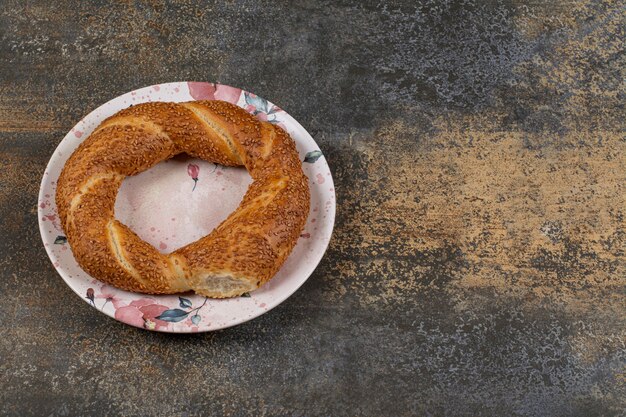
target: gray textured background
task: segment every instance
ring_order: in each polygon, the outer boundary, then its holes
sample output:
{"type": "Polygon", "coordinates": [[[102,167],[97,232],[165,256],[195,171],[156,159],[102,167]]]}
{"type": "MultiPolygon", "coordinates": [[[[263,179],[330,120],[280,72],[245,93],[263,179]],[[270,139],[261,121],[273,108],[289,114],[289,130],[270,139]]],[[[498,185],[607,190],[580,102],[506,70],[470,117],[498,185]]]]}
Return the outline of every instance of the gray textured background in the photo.
{"type": "Polygon", "coordinates": [[[236,1],[208,3],[148,1],[106,2],[1,1],[0,8],[0,415],[326,415],[377,416],[447,415],[622,416],[626,407],[625,224],[626,145],[624,139],[624,27],[626,12],[622,2],[553,1],[524,3],[515,1],[324,2],[236,1]],[[280,105],[304,125],[324,150],[336,182],[338,213],[333,241],[314,275],[294,296],[269,313],[244,325],[210,334],[181,336],[151,333],[124,325],[96,312],[72,293],[51,266],[38,235],[36,199],[42,172],[57,143],[80,118],[105,101],[138,87],[176,80],[216,81],[250,90],[280,105]]]}

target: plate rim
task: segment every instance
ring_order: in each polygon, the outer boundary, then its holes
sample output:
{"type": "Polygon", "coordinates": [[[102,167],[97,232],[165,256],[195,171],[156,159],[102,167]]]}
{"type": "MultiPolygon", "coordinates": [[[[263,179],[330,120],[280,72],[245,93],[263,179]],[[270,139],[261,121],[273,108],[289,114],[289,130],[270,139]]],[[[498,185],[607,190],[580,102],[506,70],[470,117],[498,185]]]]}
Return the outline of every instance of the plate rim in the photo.
{"type": "MultiPolygon", "coordinates": [[[[73,125],[58,143],[51,155],[46,165],[40,182],[37,205],[38,223],[41,239],[49,259],[53,264],[56,274],[60,276],[65,284],[82,300],[97,311],[118,322],[129,326],[154,332],[174,334],[199,334],[221,330],[243,324],[271,311],[293,295],[306,283],[323,259],[327,251],[333,236],[336,216],[336,192],[332,172],[325,153],[322,151],[324,162],[328,168],[329,175],[325,180],[332,189],[332,204],[328,207],[327,222],[331,225],[327,238],[323,239],[320,246],[321,250],[319,258],[292,291],[287,293],[282,297],[278,297],[274,303],[263,310],[257,310],[249,316],[211,328],[194,330],[190,327],[182,328],[159,328],[151,329],[139,326],[119,320],[114,315],[115,309],[111,315],[106,311],[98,309],[69,282],[65,271],[54,266],[54,262],[52,250],[46,243],[46,236],[44,232],[43,208],[38,204],[45,198],[45,186],[48,174],[53,163],[58,157],[59,149],[68,138],[71,132],[82,122],[87,119],[94,113],[121,97],[134,92],[155,87],[172,86],[188,86],[188,83],[202,83],[211,84],[215,87],[220,86],[238,88],[216,82],[202,81],[172,81],[154,84],[137,88],[118,95],[101,104],[86,114],[73,125]]],[[[318,149],[322,149],[310,133],[292,116],[280,106],[291,123],[306,133],[318,149]]],[[[83,272],[101,284],[107,284],[88,274],[83,269],[83,272]]],[[[242,93],[257,94],[248,90],[240,89],[242,93]]],[[[144,294],[149,297],[159,297],[159,294],[144,294]]],[[[86,135],[80,142],[81,143],[90,136],[86,135]]],[[[125,291],[132,294],[142,294],[134,292],[125,291]]],[[[150,101],[139,101],[138,104],[150,101]]],[[[275,104],[268,100],[269,104],[275,104]]],[[[169,294],[174,295],[185,293],[169,294]]]]}

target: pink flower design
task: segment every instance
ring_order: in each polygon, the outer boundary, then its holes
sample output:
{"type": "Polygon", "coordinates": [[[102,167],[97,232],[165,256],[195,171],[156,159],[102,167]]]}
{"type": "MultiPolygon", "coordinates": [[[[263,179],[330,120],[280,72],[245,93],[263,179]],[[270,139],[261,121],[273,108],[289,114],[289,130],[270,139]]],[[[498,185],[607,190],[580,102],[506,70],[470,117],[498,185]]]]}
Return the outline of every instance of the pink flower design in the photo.
{"type": "Polygon", "coordinates": [[[236,104],[241,94],[241,89],[223,85],[203,82],[188,82],[189,94],[196,100],[221,100],[236,104]]]}
{"type": "Polygon", "coordinates": [[[241,89],[228,86],[221,85],[217,85],[215,93],[215,99],[229,102],[235,104],[237,103],[241,94],[241,89]]]}
{"type": "Polygon", "coordinates": [[[143,327],[156,330],[167,327],[169,323],[155,318],[168,309],[168,307],[163,305],[157,304],[154,299],[147,298],[143,298],[132,302],[128,306],[124,306],[116,309],[115,314],[116,319],[125,323],[139,327],[143,327]]]}
{"type": "Polygon", "coordinates": [[[94,293],[95,295],[94,290],[93,288],[88,288],[86,292],[86,297],[95,308],[94,293]]]}
{"type": "Polygon", "coordinates": [[[144,325],[143,314],[137,307],[131,306],[125,306],[115,310],[115,319],[123,322],[137,327],[141,327],[144,325]]]}
{"type": "Polygon", "coordinates": [[[198,165],[194,164],[189,164],[187,168],[188,175],[191,177],[194,182],[194,185],[192,191],[195,190],[198,181],[199,171],[200,169],[198,165]]]}
{"type": "Polygon", "coordinates": [[[115,309],[122,307],[123,301],[115,295],[115,289],[107,285],[102,285],[100,294],[96,295],[95,298],[100,299],[105,299],[105,301],[101,307],[101,310],[103,310],[107,303],[111,303],[115,309]]]}
{"type": "Polygon", "coordinates": [[[188,86],[190,95],[196,100],[215,100],[215,84],[208,83],[204,82],[188,82],[188,86]]]}

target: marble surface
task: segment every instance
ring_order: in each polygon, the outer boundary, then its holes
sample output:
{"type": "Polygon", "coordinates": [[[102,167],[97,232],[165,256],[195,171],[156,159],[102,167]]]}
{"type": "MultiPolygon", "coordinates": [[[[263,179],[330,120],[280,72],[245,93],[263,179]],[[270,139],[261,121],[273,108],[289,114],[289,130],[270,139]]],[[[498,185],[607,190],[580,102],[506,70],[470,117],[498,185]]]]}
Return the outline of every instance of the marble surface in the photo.
{"type": "Polygon", "coordinates": [[[626,409],[626,229],[625,225],[626,143],[624,139],[624,6],[620,2],[542,1],[297,2],[233,1],[200,4],[192,1],[58,2],[4,0],[0,14],[0,415],[169,415],[410,416],[421,415],[618,416],[626,409]],[[286,302],[267,314],[241,326],[209,334],[181,336],[152,333],[121,324],[95,311],[76,297],[55,272],[44,251],[37,225],[37,195],[43,170],[57,144],[80,117],[115,96],[146,85],[183,80],[214,81],[247,89],[277,103],[303,124],[321,146],[331,166],[337,193],[337,221],[328,253],[308,282],[286,302]]]}

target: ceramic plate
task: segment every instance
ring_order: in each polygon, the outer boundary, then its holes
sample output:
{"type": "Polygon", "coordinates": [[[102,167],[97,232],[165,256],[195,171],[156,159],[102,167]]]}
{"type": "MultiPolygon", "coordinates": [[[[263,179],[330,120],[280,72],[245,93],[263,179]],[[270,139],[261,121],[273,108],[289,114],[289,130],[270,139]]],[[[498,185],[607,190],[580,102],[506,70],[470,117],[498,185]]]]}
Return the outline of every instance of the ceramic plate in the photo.
{"type": "MultiPolygon", "coordinates": [[[[94,308],[124,323],[153,330],[179,333],[211,331],[237,325],[265,313],[285,300],[303,284],[319,263],[330,241],[335,215],[335,192],[329,167],[317,144],[302,126],[284,111],[267,100],[240,89],[218,84],[198,82],[177,82],[156,85],[129,92],[102,105],[76,124],[60,143],[49,161],[41,183],[38,205],[40,231],[47,252],[55,268],[71,289],[94,308]],[[83,271],[76,262],[61,228],[54,199],[57,179],[66,160],[80,143],[107,117],[131,105],[151,101],[169,101],[178,102],[209,99],[225,100],[238,105],[262,120],[277,124],[287,130],[296,142],[311,189],[311,210],[305,227],[295,248],[282,268],[272,280],[247,296],[224,300],[209,299],[190,293],[177,295],[157,296],[123,291],[100,282],[83,271]]],[[[220,166],[193,158],[175,157],[124,181],[118,195],[115,208],[117,218],[130,227],[143,239],[165,253],[169,253],[207,234],[223,220],[238,206],[251,180],[245,169],[220,166]]]]}

